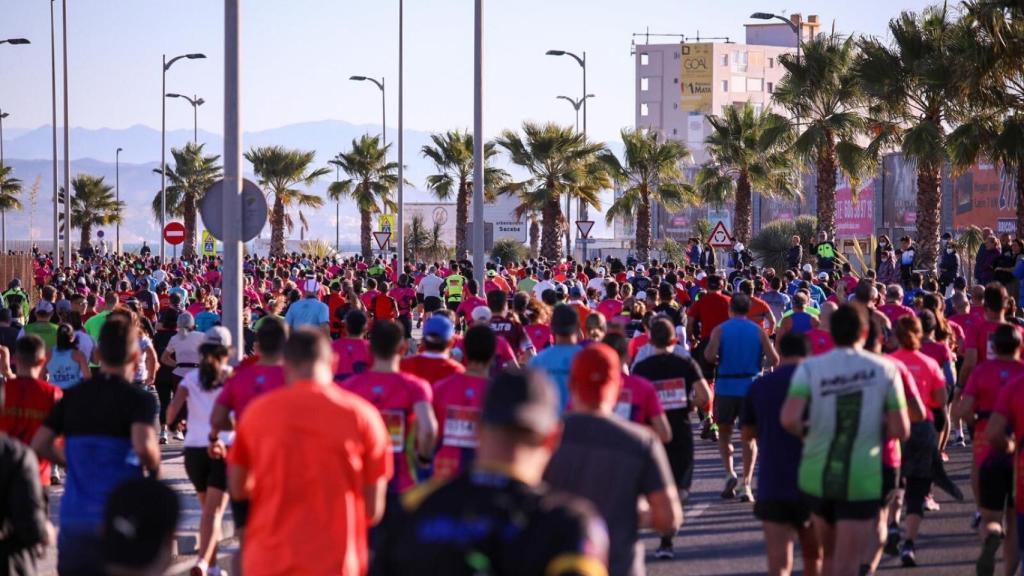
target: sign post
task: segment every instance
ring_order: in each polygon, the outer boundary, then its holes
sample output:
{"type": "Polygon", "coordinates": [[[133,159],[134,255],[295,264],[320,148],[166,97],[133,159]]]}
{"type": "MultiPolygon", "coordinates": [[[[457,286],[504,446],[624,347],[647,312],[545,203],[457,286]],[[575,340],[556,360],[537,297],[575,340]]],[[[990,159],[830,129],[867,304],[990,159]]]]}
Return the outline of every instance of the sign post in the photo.
{"type": "Polygon", "coordinates": [[[163,237],[165,242],[173,246],[179,245],[185,242],[187,233],[186,227],[180,222],[174,221],[167,223],[163,230],[163,237]]]}
{"type": "Polygon", "coordinates": [[[387,245],[391,235],[391,231],[380,231],[378,232],[374,232],[373,235],[378,247],[381,252],[381,257],[384,258],[385,257],[384,250],[385,246],[387,245]]]}
{"type": "Polygon", "coordinates": [[[586,263],[588,255],[588,250],[589,234],[594,225],[594,221],[588,220],[577,220],[575,223],[580,235],[582,242],[582,260],[586,263]]]}

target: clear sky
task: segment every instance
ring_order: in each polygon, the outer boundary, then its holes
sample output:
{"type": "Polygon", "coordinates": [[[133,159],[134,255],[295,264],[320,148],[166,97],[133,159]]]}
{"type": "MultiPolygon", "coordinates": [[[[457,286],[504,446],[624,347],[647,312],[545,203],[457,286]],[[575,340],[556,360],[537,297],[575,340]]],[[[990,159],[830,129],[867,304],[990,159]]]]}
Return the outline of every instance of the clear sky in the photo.
{"type": "MultiPolygon", "coordinates": [[[[588,90],[597,96],[589,105],[589,128],[594,138],[615,139],[620,128],[633,124],[634,78],[630,44],[633,33],[646,31],[743,39],[743,25],[752,11],[800,12],[820,15],[824,30],[833,27],[844,33],[884,34],[887,21],[901,9],[919,9],[929,3],[921,0],[840,2],[817,0],[719,0],[485,0],[485,131],[489,136],[528,119],[573,122],[572,106],[555,98],[558,94],[580,95],[580,69],[572,59],[544,56],[548,48],[588,53],[588,90]]],[[[371,84],[348,81],[350,75],[385,76],[388,86],[388,124],[393,127],[397,111],[397,0],[243,0],[243,123],[246,130],[260,130],[300,122],[334,118],[356,123],[379,123],[379,93],[371,84]]],[[[136,124],[160,127],[160,56],[204,51],[208,60],[179,61],[168,73],[167,91],[200,95],[208,103],[200,109],[200,128],[221,134],[223,114],[223,2],[218,0],[69,0],[71,125],[92,128],[121,128],[136,124]]],[[[405,0],[405,123],[408,128],[431,130],[471,127],[473,84],[473,0],[405,0]]],[[[28,37],[31,46],[0,45],[0,108],[11,113],[7,127],[33,128],[50,122],[49,2],[42,0],[0,0],[0,38],[28,37]]],[[[168,128],[192,128],[191,107],[182,100],[168,100],[168,128]]],[[[60,36],[60,5],[57,1],[58,41],[60,36]]]]}

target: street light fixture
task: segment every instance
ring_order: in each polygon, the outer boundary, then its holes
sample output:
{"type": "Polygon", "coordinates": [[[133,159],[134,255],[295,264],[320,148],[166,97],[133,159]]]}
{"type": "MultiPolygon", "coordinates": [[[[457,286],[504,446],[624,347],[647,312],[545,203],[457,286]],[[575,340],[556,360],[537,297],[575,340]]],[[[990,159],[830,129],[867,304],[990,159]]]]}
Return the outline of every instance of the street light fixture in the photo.
{"type": "Polygon", "coordinates": [[[797,51],[797,63],[799,64],[801,60],[801,49],[802,39],[801,30],[802,20],[800,24],[796,24],[790,19],[783,16],[764,12],[755,12],[750,15],[750,19],[767,20],[771,20],[775,19],[786,23],[797,36],[797,43],[796,47],[797,51]]]}
{"type": "Polygon", "coordinates": [[[0,45],[5,43],[15,45],[23,45],[32,43],[28,39],[22,38],[13,38],[9,39],[0,40],[0,45]]]}
{"type": "Polygon", "coordinates": [[[377,86],[381,90],[382,113],[382,124],[381,137],[382,147],[386,147],[386,134],[385,130],[386,126],[386,106],[384,76],[378,81],[376,78],[359,75],[352,75],[349,79],[353,81],[370,82],[377,86]]]}
{"type": "MultiPolygon", "coordinates": [[[[581,57],[570,51],[552,49],[547,51],[545,55],[554,56],[568,56],[574,59],[582,67],[582,88],[581,97],[583,112],[583,134],[586,138],[587,130],[587,106],[586,101],[591,96],[587,94],[586,79],[586,52],[584,51],[581,57]]],[[[566,222],[567,220],[566,239],[566,257],[568,258],[571,254],[571,222],[568,208],[569,204],[569,200],[567,198],[566,222]]],[[[581,220],[587,220],[587,207],[585,202],[580,200],[578,208],[578,215],[581,220]]],[[[582,249],[583,260],[587,259],[587,246],[585,240],[582,249]]]]}
{"type": "Polygon", "coordinates": [[[166,74],[169,68],[177,61],[183,59],[206,59],[205,55],[201,53],[190,53],[188,54],[180,55],[168,60],[164,53],[162,63],[162,88],[161,92],[162,96],[161,101],[162,114],[161,129],[161,195],[160,234],[161,238],[160,247],[160,257],[161,263],[166,262],[166,242],[163,237],[163,229],[166,224],[166,177],[164,169],[166,164],[166,96],[166,74]]]}
{"type": "Polygon", "coordinates": [[[568,101],[573,107],[576,113],[576,128],[578,132],[579,126],[579,112],[584,103],[585,99],[588,99],[596,97],[594,94],[587,94],[584,98],[578,99],[574,99],[568,96],[562,95],[557,96],[556,99],[562,99],[568,101]]]}
{"type": "Polygon", "coordinates": [[[194,144],[198,144],[197,137],[197,108],[205,103],[204,99],[196,97],[195,95],[191,98],[185,95],[174,93],[167,93],[165,97],[174,98],[182,98],[189,102],[192,106],[194,110],[194,138],[193,140],[194,144]]]}

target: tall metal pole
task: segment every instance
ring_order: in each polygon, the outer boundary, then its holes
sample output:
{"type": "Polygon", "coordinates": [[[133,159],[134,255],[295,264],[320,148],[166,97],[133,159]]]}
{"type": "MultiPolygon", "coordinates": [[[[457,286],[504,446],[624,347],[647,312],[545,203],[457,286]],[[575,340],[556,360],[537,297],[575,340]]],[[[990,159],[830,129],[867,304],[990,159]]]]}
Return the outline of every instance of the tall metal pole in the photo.
{"type": "Polygon", "coordinates": [[[383,75],[379,87],[381,91],[382,105],[382,119],[381,142],[382,147],[386,147],[387,143],[386,138],[386,102],[385,79],[383,75]]]}
{"type": "Polygon", "coordinates": [[[165,141],[166,131],[166,79],[167,63],[166,54],[162,55],[161,118],[161,164],[160,168],[161,182],[160,239],[160,249],[159,254],[161,263],[165,262],[166,243],[163,236],[163,231],[166,225],[166,145],[165,141]]]}
{"type": "MultiPolygon", "coordinates": [[[[120,206],[119,185],[119,154],[123,151],[119,146],[116,150],[115,167],[115,181],[116,199],[118,206],[120,206]]],[[[120,239],[120,219],[116,224],[115,247],[114,252],[119,255],[121,246],[120,239]]]]}
{"type": "Polygon", "coordinates": [[[484,162],[483,101],[483,0],[475,0],[474,53],[474,142],[473,217],[473,262],[474,274],[479,286],[483,286],[485,282],[484,234],[485,230],[484,219],[484,162]]]}
{"type": "MultiPolygon", "coordinates": [[[[340,194],[336,200],[336,252],[340,253],[340,194]]],[[[336,166],[336,182],[340,182],[340,166],[336,166]]]]}
{"type": "Polygon", "coordinates": [[[225,0],[225,52],[224,165],[224,189],[222,210],[224,235],[223,242],[223,324],[230,332],[235,344],[231,359],[234,364],[242,359],[242,268],[241,221],[238,217],[241,211],[242,169],[242,136],[240,112],[240,0],[225,0]]]}
{"type": "MultiPolygon", "coordinates": [[[[583,84],[583,92],[581,96],[583,107],[583,133],[585,140],[587,136],[587,84],[586,79],[587,75],[586,56],[585,50],[582,54],[583,84]]],[[[588,220],[588,207],[585,201],[580,198],[578,208],[578,219],[583,220],[588,220]]],[[[577,236],[582,243],[581,253],[583,262],[587,260],[588,252],[587,239],[583,238],[577,228],[577,236]]]]}
{"type": "Polygon", "coordinates": [[[195,94],[191,103],[194,111],[194,136],[193,143],[197,145],[198,144],[197,133],[197,128],[198,108],[199,104],[198,102],[198,98],[195,94]]]}
{"type": "Polygon", "coordinates": [[[404,200],[403,196],[404,186],[403,161],[403,74],[404,54],[404,0],[399,0],[399,58],[398,99],[398,180],[397,203],[397,231],[396,235],[397,255],[397,273],[401,274],[405,272],[404,237],[404,200]]]}
{"type": "Polygon", "coordinates": [[[55,11],[54,4],[56,0],[51,0],[51,73],[52,95],[52,117],[51,121],[52,135],[52,152],[53,158],[52,162],[53,200],[53,223],[52,221],[54,268],[59,268],[61,264],[58,225],[58,207],[59,187],[58,183],[57,120],[56,64],[55,17],[55,11]]]}
{"type": "MultiPolygon", "coordinates": [[[[6,231],[6,210],[0,210],[0,250],[3,254],[7,254],[6,231]]],[[[3,118],[8,115],[0,110],[0,170],[4,169],[3,134],[3,118]]],[[[4,178],[0,178],[0,195],[2,195],[2,190],[4,178]]]]}
{"type": "Polygon", "coordinates": [[[67,0],[62,1],[63,55],[64,59],[63,66],[63,85],[64,139],[64,177],[65,197],[64,214],[65,218],[64,225],[64,251],[67,262],[71,263],[71,233],[70,212],[71,190],[70,161],[70,137],[68,83],[69,69],[68,58],[67,23],[67,0]]]}

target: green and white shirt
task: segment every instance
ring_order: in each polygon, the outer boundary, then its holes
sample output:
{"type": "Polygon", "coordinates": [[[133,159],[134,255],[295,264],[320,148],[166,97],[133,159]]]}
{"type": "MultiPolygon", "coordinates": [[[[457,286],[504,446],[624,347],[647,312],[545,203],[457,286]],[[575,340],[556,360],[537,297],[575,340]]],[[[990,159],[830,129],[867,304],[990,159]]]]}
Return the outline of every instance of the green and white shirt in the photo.
{"type": "Polygon", "coordinates": [[[817,498],[842,501],[867,501],[880,499],[882,488],[882,459],[886,435],[886,412],[906,408],[906,403],[899,371],[893,363],[883,357],[850,348],[838,348],[828,353],[808,360],[798,366],[787,394],[808,400],[809,420],[800,463],[798,483],[801,491],[817,498]]]}

